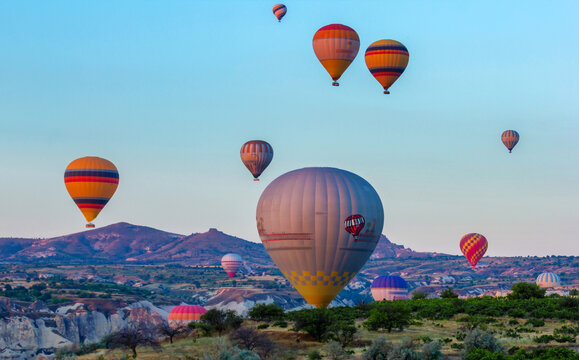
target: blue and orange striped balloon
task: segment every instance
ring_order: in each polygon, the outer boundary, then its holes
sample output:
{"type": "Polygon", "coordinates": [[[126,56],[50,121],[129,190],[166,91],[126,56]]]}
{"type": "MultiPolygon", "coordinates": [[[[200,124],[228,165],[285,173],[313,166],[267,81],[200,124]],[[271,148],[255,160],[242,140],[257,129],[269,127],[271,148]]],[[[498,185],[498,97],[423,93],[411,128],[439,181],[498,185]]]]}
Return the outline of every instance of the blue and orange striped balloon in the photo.
{"type": "Polygon", "coordinates": [[[365,62],[370,72],[384,89],[384,94],[389,94],[389,88],[401,75],[407,67],[409,60],[409,53],[406,47],[400,42],[393,40],[386,39],[374,42],[368,47],[365,53],[365,62]]]}
{"type": "Polygon", "coordinates": [[[476,265],[486,252],[488,247],[488,242],[486,238],[482,235],[477,233],[470,233],[464,236],[463,236],[460,242],[460,248],[462,252],[473,267],[477,266],[476,265]]]}
{"type": "Polygon", "coordinates": [[[119,181],[119,174],[117,169],[113,163],[105,159],[97,157],[84,157],[72,161],[65,170],[64,179],[66,188],[72,198],[84,216],[88,223],[86,227],[93,228],[95,224],[89,223],[95,219],[116,191],[119,181]]]}
{"type": "Polygon", "coordinates": [[[259,140],[253,140],[245,143],[240,150],[240,156],[243,163],[248,169],[254,177],[254,181],[259,181],[258,178],[271,162],[273,158],[273,149],[271,145],[265,141],[259,140]]]}
{"type": "Polygon", "coordinates": [[[547,287],[556,287],[560,286],[560,279],[558,275],[554,273],[550,272],[546,272],[539,275],[536,280],[536,284],[537,286],[546,288],[547,287]]]}
{"type": "Polygon", "coordinates": [[[502,133],[501,139],[504,145],[505,145],[511,154],[512,150],[518,142],[519,140],[519,135],[516,131],[512,130],[507,130],[502,133]]]}
{"type": "Polygon", "coordinates": [[[287,11],[287,7],[283,4],[277,4],[273,6],[273,13],[278,20],[278,22],[281,22],[281,19],[286,15],[287,11]]]}
{"type": "Polygon", "coordinates": [[[404,300],[408,299],[408,283],[402,278],[398,276],[383,275],[378,277],[372,282],[371,287],[371,292],[373,297],[375,301],[385,301],[404,300]]]}

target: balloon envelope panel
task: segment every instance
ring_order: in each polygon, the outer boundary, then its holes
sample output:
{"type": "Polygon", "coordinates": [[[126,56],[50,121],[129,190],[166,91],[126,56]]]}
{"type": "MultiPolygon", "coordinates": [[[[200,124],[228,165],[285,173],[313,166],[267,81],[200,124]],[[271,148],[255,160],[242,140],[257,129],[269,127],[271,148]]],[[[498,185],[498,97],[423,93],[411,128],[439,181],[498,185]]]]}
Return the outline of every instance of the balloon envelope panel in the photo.
{"type": "Polygon", "coordinates": [[[119,181],[119,174],[117,169],[113,163],[105,159],[97,157],[83,157],[73,161],[67,166],[64,176],[64,180],[67,190],[83,214],[87,222],[94,220],[116,191],[119,181]]]}
{"type": "Polygon", "coordinates": [[[266,250],[283,274],[304,298],[307,302],[318,307],[326,307],[363,266],[377,245],[383,228],[384,216],[382,204],[378,195],[372,186],[362,178],[350,172],[333,168],[305,168],[286,173],[275,180],[265,189],[258,202],[256,217],[258,232],[266,250]],[[344,229],[344,220],[354,214],[361,214],[365,219],[365,226],[356,239],[344,229]]]}

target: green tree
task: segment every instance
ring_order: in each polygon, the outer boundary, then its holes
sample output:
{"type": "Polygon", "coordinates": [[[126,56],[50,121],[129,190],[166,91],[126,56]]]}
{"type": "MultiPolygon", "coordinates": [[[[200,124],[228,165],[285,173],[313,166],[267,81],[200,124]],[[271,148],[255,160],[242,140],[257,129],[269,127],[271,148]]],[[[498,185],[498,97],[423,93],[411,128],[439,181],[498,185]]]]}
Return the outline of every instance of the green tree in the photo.
{"type": "Polygon", "coordinates": [[[305,309],[291,313],[294,321],[294,326],[293,330],[298,331],[303,331],[313,337],[320,342],[326,341],[330,334],[330,329],[335,319],[330,310],[321,308],[322,309],[305,309]]]}
{"type": "Polygon", "coordinates": [[[441,298],[445,299],[454,298],[458,298],[458,294],[454,293],[452,288],[447,288],[440,294],[441,298]]]}
{"type": "Polygon", "coordinates": [[[524,299],[541,298],[545,297],[546,290],[539,287],[535,284],[521,282],[513,285],[511,289],[512,293],[507,296],[508,299],[524,299]]]}
{"type": "Polygon", "coordinates": [[[261,303],[257,304],[250,309],[248,313],[249,318],[256,321],[265,321],[269,322],[275,320],[281,320],[284,318],[285,314],[284,310],[278,305],[274,303],[268,304],[261,303]]]}
{"type": "Polygon", "coordinates": [[[426,299],[428,294],[426,292],[420,291],[414,291],[412,294],[412,299],[418,300],[421,299],[426,299]]]}
{"type": "Polygon", "coordinates": [[[368,319],[363,324],[363,326],[373,331],[384,329],[390,333],[392,329],[396,328],[400,330],[409,325],[412,316],[408,307],[404,304],[400,302],[390,302],[384,301],[377,304],[373,310],[371,310],[368,319]]]}
{"type": "Polygon", "coordinates": [[[488,350],[493,353],[504,353],[504,350],[492,333],[488,330],[483,331],[479,328],[475,329],[467,332],[464,341],[464,353],[467,357],[469,353],[476,349],[488,350]]]}
{"type": "Polygon", "coordinates": [[[224,331],[232,329],[236,329],[240,327],[244,320],[232,310],[225,311],[216,309],[211,309],[206,313],[201,316],[201,322],[205,325],[212,331],[217,331],[220,337],[224,331]]]}

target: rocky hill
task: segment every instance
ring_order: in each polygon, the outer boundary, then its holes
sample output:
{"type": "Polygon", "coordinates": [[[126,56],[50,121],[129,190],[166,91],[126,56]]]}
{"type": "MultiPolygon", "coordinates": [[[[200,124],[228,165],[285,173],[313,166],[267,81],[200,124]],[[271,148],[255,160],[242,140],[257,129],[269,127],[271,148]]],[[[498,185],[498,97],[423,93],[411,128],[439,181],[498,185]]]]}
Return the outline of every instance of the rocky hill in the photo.
{"type": "MultiPolygon", "coordinates": [[[[10,262],[67,264],[82,263],[136,263],[141,264],[178,263],[186,265],[217,265],[222,255],[229,252],[239,253],[249,264],[274,266],[261,243],[250,242],[224,233],[212,228],[204,233],[195,233],[188,236],[166,232],[152,228],[124,223],[118,223],[106,227],[48,239],[30,239],[0,238],[0,261],[10,262]]],[[[373,257],[384,258],[432,257],[438,255],[431,253],[418,253],[391,242],[383,235],[373,257]]]]}

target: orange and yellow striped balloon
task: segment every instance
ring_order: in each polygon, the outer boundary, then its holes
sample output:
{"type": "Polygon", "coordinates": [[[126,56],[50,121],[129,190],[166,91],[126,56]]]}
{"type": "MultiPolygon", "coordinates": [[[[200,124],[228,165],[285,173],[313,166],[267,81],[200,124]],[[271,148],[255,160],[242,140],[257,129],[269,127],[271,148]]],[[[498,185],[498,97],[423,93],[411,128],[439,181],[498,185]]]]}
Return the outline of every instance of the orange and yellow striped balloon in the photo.
{"type": "Polygon", "coordinates": [[[113,195],[118,187],[119,178],[119,174],[114,164],[108,160],[97,157],[84,157],[72,161],[65,170],[64,179],[66,188],[72,198],[88,222],[87,227],[95,227],[90,222],[95,219],[113,195]]]}
{"type": "Polygon", "coordinates": [[[339,24],[332,24],[320,28],[315,34],[313,40],[313,48],[317,57],[334,81],[331,85],[340,86],[337,81],[355,58],[359,50],[360,42],[358,34],[351,28],[347,26],[339,24]]]}
{"type": "Polygon", "coordinates": [[[486,252],[488,247],[488,242],[486,238],[482,235],[477,233],[470,233],[464,236],[463,236],[460,242],[460,248],[464,255],[472,266],[475,267],[476,265],[486,252]]]}
{"type": "Polygon", "coordinates": [[[516,131],[512,130],[507,130],[502,133],[501,139],[504,145],[505,145],[511,154],[512,150],[518,142],[519,140],[519,135],[516,131]]]}
{"type": "Polygon", "coordinates": [[[368,68],[371,73],[384,89],[384,94],[389,94],[388,88],[399,78],[406,68],[409,61],[409,54],[407,48],[400,42],[393,40],[380,40],[371,44],[367,49],[365,53],[365,61],[368,68]]]}

